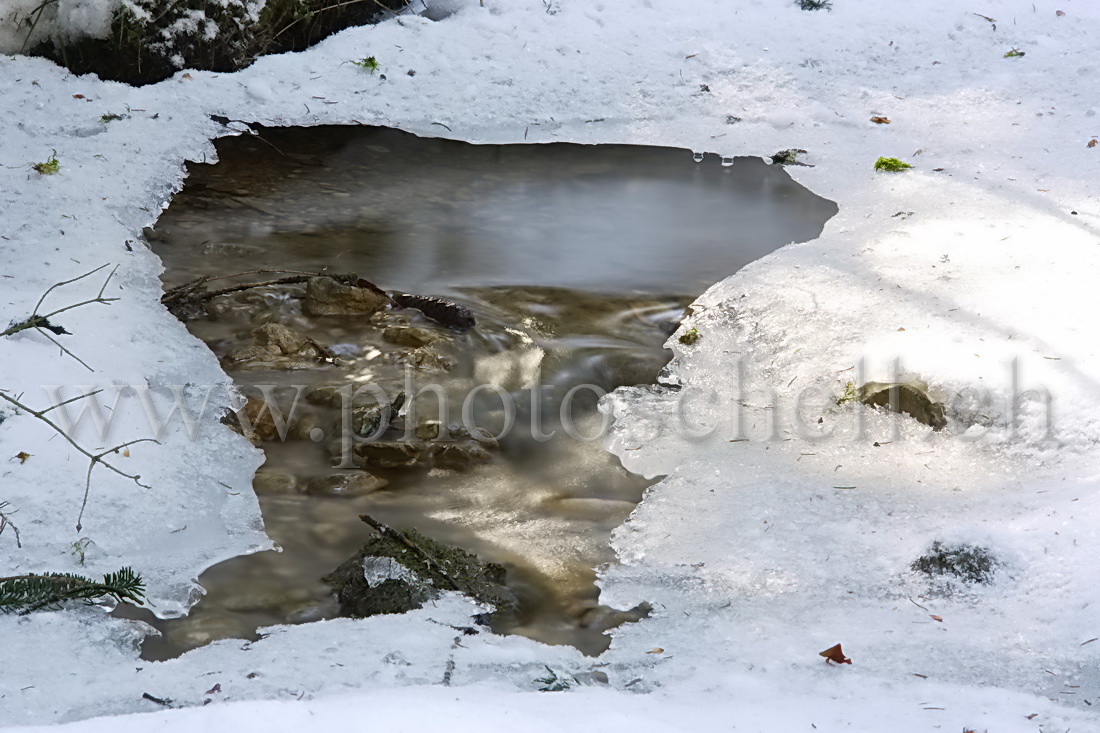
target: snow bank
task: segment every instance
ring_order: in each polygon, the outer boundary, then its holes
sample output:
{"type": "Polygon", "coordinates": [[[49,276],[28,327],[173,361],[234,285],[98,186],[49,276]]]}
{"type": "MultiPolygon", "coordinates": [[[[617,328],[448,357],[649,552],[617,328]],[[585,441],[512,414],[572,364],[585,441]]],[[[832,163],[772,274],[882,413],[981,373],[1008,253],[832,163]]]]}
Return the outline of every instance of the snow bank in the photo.
{"type": "Polygon", "coordinates": [[[53,38],[73,40],[85,37],[104,38],[109,30],[111,18],[116,9],[123,4],[123,0],[58,0],[44,3],[40,0],[3,0],[0,4],[0,53],[18,53],[22,48],[31,49],[39,42],[53,38]]]}
{"type": "MultiPolygon", "coordinates": [[[[41,384],[154,385],[169,404],[163,385],[225,383],[213,357],[157,305],[159,264],[138,237],[181,183],[183,159],[211,159],[210,137],[225,132],[209,115],[281,125],[364,122],[480,142],[615,142],[671,145],[734,156],[803,148],[813,168],[789,168],[802,183],[841,206],[820,240],[782,249],[701,295],[690,324],[702,337],[691,347],[673,338],[675,391],[624,391],[607,403],[619,418],[609,444],[631,470],[666,475],[615,538],[622,564],[603,573],[607,601],[624,607],[645,599],[658,609],[653,619],[621,629],[611,650],[597,661],[521,639],[458,636],[471,607],[455,598],[410,616],[281,628],[257,643],[222,642],[162,664],[136,660],[134,625],[84,612],[0,618],[0,719],[11,726],[155,709],[141,692],[183,703],[302,696],[300,703],[256,702],[78,723],[79,730],[157,725],[182,731],[207,721],[270,729],[309,715],[445,721],[457,729],[508,714],[534,728],[553,715],[617,729],[612,712],[635,727],[781,729],[926,730],[934,726],[1012,731],[1095,728],[1096,673],[1097,513],[1096,343],[1097,146],[1094,7],[1070,0],[1061,10],[1014,0],[987,3],[978,15],[943,0],[920,5],[836,3],[830,12],[804,12],[785,0],[743,4],[638,0],[615,3],[464,1],[428,18],[412,15],[340,34],[301,54],[266,57],[237,75],[190,72],[142,90],[71,76],[40,59],[0,58],[4,275],[3,319],[20,320],[48,286],[106,263],[120,266],[106,294],[121,300],[65,313],[65,346],[98,371],[91,373],[34,332],[0,340],[0,385],[36,408],[49,403],[41,384]],[[951,402],[948,429],[935,434],[907,418],[834,405],[848,381],[887,378],[894,358],[951,402]],[[983,544],[1002,562],[989,586],[936,585],[908,569],[935,539],[983,544]],[[534,694],[545,665],[581,680],[570,693],[534,694]],[[878,156],[902,157],[917,168],[898,175],[871,170],[878,156]],[[816,655],[839,640],[854,664],[836,668],[816,655]],[[708,439],[674,430],[680,397],[691,429],[716,428],[708,439]],[[53,150],[62,170],[55,176],[32,172],[53,150]],[[350,697],[366,683],[413,688],[350,697]],[[383,65],[374,75],[345,62],[368,56],[383,65]],[[1045,429],[1043,389],[1051,396],[1053,420],[1045,429]]],[[[194,441],[182,425],[116,459],[152,490],[96,468],[82,534],[73,532],[88,463],[26,414],[0,424],[0,447],[32,458],[8,463],[0,498],[16,508],[22,547],[0,535],[0,564],[14,573],[50,569],[97,573],[127,562],[146,575],[159,612],[179,612],[191,602],[196,573],[221,558],[266,546],[248,481],[258,453],[214,424],[228,397],[215,395],[194,441]],[[71,545],[86,536],[95,546],[81,567],[71,545]]],[[[87,436],[91,448],[149,436],[143,412],[130,401],[109,439],[87,436]]],[[[85,298],[99,287],[92,278],[69,287],[85,298]]]]}

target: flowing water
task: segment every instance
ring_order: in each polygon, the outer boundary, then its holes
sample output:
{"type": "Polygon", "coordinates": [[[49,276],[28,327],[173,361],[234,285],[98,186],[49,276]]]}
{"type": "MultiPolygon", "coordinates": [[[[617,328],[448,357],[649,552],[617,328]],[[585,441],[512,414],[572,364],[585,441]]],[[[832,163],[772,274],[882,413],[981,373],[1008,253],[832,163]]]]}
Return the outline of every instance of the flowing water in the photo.
{"type": "MultiPolygon", "coordinates": [[[[357,550],[370,530],[356,518],[363,512],[397,528],[411,528],[505,565],[520,605],[519,618],[498,629],[597,653],[607,646],[606,627],[630,617],[599,606],[594,568],[613,560],[608,534],[627,517],[649,483],[626,472],[590,438],[601,428],[593,393],[621,385],[652,382],[671,354],[661,347],[693,297],[717,280],[784,244],[814,238],[837,207],[793,182],[783,169],[748,157],[730,161],[678,149],[615,145],[474,145],[370,127],[278,128],[218,141],[219,164],[191,166],[187,184],[148,236],[166,266],[165,285],[256,270],[354,272],[388,290],[443,296],[470,307],[479,324],[467,333],[446,328],[411,310],[392,310],[372,316],[304,316],[301,284],[249,289],[211,301],[207,315],[187,322],[191,331],[210,345],[243,391],[270,384],[284,397],[301,388],[305,395],[286,439],[262,442],[267,459],[255,482],[268,532],[282,549],[221,562],[199,578],[208,595],[182,620],[147,619],[164,634],[145,643],[146,658],[165,658],[218,638],[255,638],[257,626],[331,618],[337,607],[321,578],[357,550]],[[410,428],[461,432],[463,402],[473,422],[496,434],[508,417],[502,402],[514,402],[515,425],[485,457],[442,464],[368,468],[387,485],[358,496],[337,496],[313,488],[335,471],[330,427],[338,417],[327,395],[340,384],[375,384],[390,396],[409,391],[410,428]],[[278,323],[329,347],[340,359],[276,365],[235,358],[254,327],[278,323]],[[428,385],[437,385],[449,414],[436,416],[437,395],[411,396],[428,385]],[[577,385],[592,385],[577,392],[562,422],[562,398],[577,385]],[[413,342],[393,335],[414,328],[413,342]]],[[[255,276],[219,281],[219,285],[258,280],[255,276]]]]}

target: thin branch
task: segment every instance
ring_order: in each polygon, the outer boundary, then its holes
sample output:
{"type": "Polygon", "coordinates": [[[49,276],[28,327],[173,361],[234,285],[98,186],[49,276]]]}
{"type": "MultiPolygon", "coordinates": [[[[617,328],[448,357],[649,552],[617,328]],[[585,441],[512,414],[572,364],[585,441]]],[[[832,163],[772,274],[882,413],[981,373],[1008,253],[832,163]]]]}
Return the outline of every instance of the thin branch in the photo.
{"type": "Polygon", "coordinates": [[[57,333],[68,333],[48,321],[51,317],[89,304],[100,303],[108,305],[120,298],[104,298],[104,291],[118,268],[118,264],[113,268],[102,284],[96,297],[59,308],[45,314],[40,314],[39,309],[48,295],[58,288],[81,280],[105,268],[107,263],[77,277],[51,285],[42,295],[28,318],[12,325],[0,332],[0,337],[8,336],[26,330],[33,329],[44,336],[60,349],[90,371],[95,370],[49,334],[47,330],[57,333]]]}
{"type": "Polygon", "coordinates": [[[14,533],[18,549],[22,548],[20,535],[18,527],[10,520],[10,515],[15,513],[17,510],[10,510],[5,513],[3,510],[10,506],[10,502],[2,501],[0,504],[0,535],[2,535],[5,529],[10,527],[14,533]]]}
{"type": "Polygon", "coordinates": [[[86,485],[80,512],[76,526],[77,531],[81,531],[83,514],[85,510],[90,490],[91,473],[97,463],[102,465],[118,475],[133,481],[142,488],[152,488],[141,482],[141,476],[137,474],[129,474],[121,470],[104,460],[103,457],[135,443],[146,442],[160,443],[156,440],[151,438],[145,438],[127,442],[97,454],[92,453],[80,445],[60,427],[45,415],[49,411],[61,405],[54,405],[41,411],[36,411],[0,390],[0,398],[12,404],[17,408],[43,421],[53,429],[90,461],[86,479],[86,485]]]}

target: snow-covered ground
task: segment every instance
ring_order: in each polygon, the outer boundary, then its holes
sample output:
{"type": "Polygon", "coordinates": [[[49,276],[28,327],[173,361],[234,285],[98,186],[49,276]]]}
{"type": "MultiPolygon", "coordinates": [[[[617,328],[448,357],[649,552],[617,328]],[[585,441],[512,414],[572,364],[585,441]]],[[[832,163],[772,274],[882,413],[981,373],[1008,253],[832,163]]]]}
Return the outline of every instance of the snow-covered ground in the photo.
{"type": "MultiPolygon", "coordinates": [[[[24,319],[49,285],[107,264],[109,268],[51,293],[40,313],[93,297],[116,264],[104,295],[120,300],[78,308],[55,318],[73,335],[56,337],[93,372],[32,331],[0,339],[0,387],[38,410],[53,403],[42,385],[145,386],[163,412],[174,385],[226,384],[215,358],[158,305],[160,264],[138,239],[182,182],[183,160],[210,160],[219,126],[210,114],[280,126],[362,122],[479,142],[613,142],[668,145],[735,156],[804,148],[809,166],[788,169],[798,180],[841,207],[819,240],[785,248],[713,287],[696,302],[694,345],[672,338],[674,391],[625,390],[606,402],[618,418],[608,446],[634,471],[665,475],[614,539],[622,563],[602,575],[606,601],[624,608],[645,599],[657,608],[654,618],[618,629],[612,649],[597,660],[515,637],[459,636],[472,607],[456,597],[406,616],[277,628],[259,642],[221,641],[162,664],[137,659],[138,628],[91,609],[0,618],[0,723],[12,726],[66,723],[81,731],[215,727],[277,731],[368,720],[386,728],[684,730],[1100,730],[1100,606],[1097,381],[1100,377],[1098,206],[1100,62],[1094,43],[1100,10],[1087,2],[871,3],[837,0],[831,11],[805,12],[786,0],[712,1],[448,0],[451,15],[435,22],[417,14],[342,33],[301,54],[267,57],[236,75],[191,71],[143,89],[72,76],[39,58],[0,57],[1,324],[24,319]],[[948,402],[949,426],[938,434],[906,418],[833,403],[848,381],[889,380],[894,359],[948,402]],[[931,585],[908,567],[935,540],[983,545],[1001,562],[989,586],[931,585]],[[580,681],[568,692],[538,693],[546,666],[580,681]],[[872,171],[878,156],[900,157],[916,167],[902,174],[872,171]],[[829,665],[816,654],[839,641],[853,665],[829,665]],[[53,176],[31,170],[54,152],[61,170],[53,176]],[[374,75],[346,62],[369,56],[383,65],[374,75]],[[141,693],[190,707],[167,711],[141,693]]],[[[31,415],[8,416],[0,426],[1,496],[20,531],[0,534],[2,574],[65,570],[95,575],[130,563],[147,578],[159,613],[181,613],[194,598],[194,576],[222,558],[268,546],[249,484],[259,453],[215,424],[227,397],[218,391],[194,437],[176,420],[156,444],[139,443],[107,459],[151,489],[96,467],[80,533],[76,531],[88,462],[31,415]]],[[[154,433],[135,392],[121,399],[111,433],[77,432],[94,452],[154,433]]],[[[191,388],[186,399],[197,409],[204,390],[191,388]]]]}

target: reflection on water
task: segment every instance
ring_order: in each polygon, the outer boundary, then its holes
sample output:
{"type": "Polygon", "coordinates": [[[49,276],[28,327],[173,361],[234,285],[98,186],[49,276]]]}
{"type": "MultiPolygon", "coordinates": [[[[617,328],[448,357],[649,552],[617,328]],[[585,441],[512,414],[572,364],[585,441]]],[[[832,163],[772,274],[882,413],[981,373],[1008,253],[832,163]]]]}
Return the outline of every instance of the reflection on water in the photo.
{"type": "MultiPolygon", "coordinates": [[[[392,129],[364,128],[263,129],[261,136],[224,139],[217,144],[221,164],[193,166],[187,186],[166,212],[149,238],[166,265],[166,283],[261,269],[353,271],[387,289],[451,296],[477,313],[478,328],[459,335],[408,310],[361,317],[310,318],[300,312],[301,289],[294,286],[242,292],[215,304],[210,317],[187,325],[222,356],[258,325],[279,322],[339,350],[343,361],[290,372],[228,368],[238,385],[376,383],[394,391],[411,363],[419,384],[440,383],[456,412],[474,385],[494,383],[516,400],[520,427],[502,438],[491,462],[461,470],[428,467],[369,469],[390,484],[356,499],[306,494],[308,483],[333,471],[325,445],[303,438],[262,444],[268,460],[255,481],[268,531],[283,549],[221,563],[201,576],[209,595],[184,620],[154,621],[165,637],[146,640],[145,655],[161,659],[218,637],[253,637],[257,625],[316,620],[336,612],[321,577],[357,550],[368,530],[356,517],[363,512],[398,527],[411,527],[505,565],[522,605],[519,623],[503,629],[597,653],[608,644],[602,632],[614,615],[598,606],[594,567],[613,560],[608,533],[625,519],[649,483],[624,471],[597,443],[575,441],[561,431],[545,443],[531,437],[532,385],[541,384],[539,429],[555,430],[561,396],[578,383],[613,387],[651,381],[670,355],[661,346],[693,296],[728,273],[790,241],[813,239],[837,207],[794,183],[782,169],[752,158],[725,165],[714,155],[695,163],[689,151],[663,148],[558,144],[485,146],[418,137],[392,129]],[[400,349],[380,335],[388,327],[416,327],[431,332],[433,344],[400,349]]],[[[474,403],[478,423],[494,430],[502,416],[488,396],[474,403]]],[[[596,431],[599,421],[590,399],[573,410],[583,433],[596,431]]],[[[331,425],[332,408],[313,404],[304,407],[310,425],[331,425]]],[[[435,411],[432,397],[416,410],[435,411]]]]}

